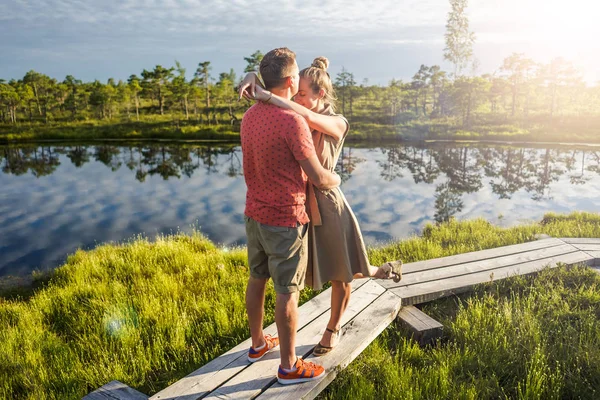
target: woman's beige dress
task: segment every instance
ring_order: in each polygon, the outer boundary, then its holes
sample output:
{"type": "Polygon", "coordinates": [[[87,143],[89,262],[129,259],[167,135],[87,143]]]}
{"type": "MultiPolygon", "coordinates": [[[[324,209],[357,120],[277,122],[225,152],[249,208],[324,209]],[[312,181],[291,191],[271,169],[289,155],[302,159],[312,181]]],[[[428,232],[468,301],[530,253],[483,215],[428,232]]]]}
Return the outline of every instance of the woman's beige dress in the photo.
{"type": "MultiPolygon", "coordinates": [[[[369,263],[362,235],[357,220],[340,188],[323,191],[309,184],[307,200],[310,217],[309,234],[308,240],[309,246],[308,265],[306,279],[306,284],[315,289],[321,289],[324,284],[333,280],[345,282],[352,282],[354,274],[361,273],[365,276],[369,276],[369,263]]],[[[343,146],[347,131],[342,139],[338,141],[334,138],[317,131],[312,131],[313,139],[317,155],[324,168],[334,171],[343,146]]],[[[329,106],[321,114],[330,115],[336,115],[329,106]]],[[[340,115],[344,120],[348,124],[344,117],[340,115]]]]}

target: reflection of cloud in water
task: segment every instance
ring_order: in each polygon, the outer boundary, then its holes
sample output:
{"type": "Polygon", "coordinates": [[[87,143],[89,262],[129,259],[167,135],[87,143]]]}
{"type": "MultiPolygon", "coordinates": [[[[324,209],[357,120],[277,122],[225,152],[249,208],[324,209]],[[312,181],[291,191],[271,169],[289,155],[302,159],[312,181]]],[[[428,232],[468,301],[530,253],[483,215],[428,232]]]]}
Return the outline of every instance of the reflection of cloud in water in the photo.
{"type": "Polygon", "coordinates": [[[242,215],[245,201],[245,187],[241,176],[233,179],[222,174],[206,174],[205,170],[199,169],[189,178],[163,180],[161,176],[148,176],[144,184],[135,180],[135,174],[123,167],[114,172],[98,162],[90,162],[77,169],[61,156],[62,166],[52,175],[37,179],[29,175],[17,177],[5,174],[0,174],[0,186],[6,188],[0,196],[0,274],[24,274],[34,267],[53,266],[62,261],[78,247],[88,248],[98,243],[110,241],[121,241],[139,233],[144,233],[151,237],[158,233],[167,233],[179,230],[189,232],[196,221],[204,233],[217,242],[228,244],[236,243],[245,238],[242,215]]]}
{"type": "MultiPolygon", "coordinates": [[[[19,176],[0,173],[0,274],[25,274],[34,267],[51,267],[61,262],[78,247],[89,248],[106,241],[123,241],[142,232],[151,238],[157,233],[190,232],[193,226],[197,227],[213,241],[227,246],[246,243],[243,215],[245,200],[245,186],[242,176],[227,177],[231,156],[226,154],[213,155],[218,171],[209,171],[193,154],[191,162],[201,164],[189,178],[183,172],[180,178],[165,180],[160,175],[148,175],[143,183],[136,180],[135,170],[129,170],[124,165],[116,171],[92,159],[79,168],[75,167],[65,155],[60,156],[61,164],[54,173],[37,179],[29,173],[19,176]]],[[[442,170],[432,184],[423,183],[415,184],[411,173],[405,166],[399,169],[401,175],[387,182],[381,175],[381,165],[389,157],[379,149],[354,149],[351,156],[366,159],[357,165],[350,178],[343,186],[343,190],[357,217],[367,244],[373,244],[410,236],[421,231],[425,223],[434,221],[436,187],[449,181],[447,176],[442,170]]],[[[587,173],[592,178],[584,185],[570,185],[568,173],[563,174],[545,190],[543,199],[536,202],[523,186],[510,195],[511,199],[501,199],[491,190],[490,179],[481,173],[483,187],[478,192],[460,195],[463,205],[462,211],[455,215],[458,219],[481,217],[504,226],[539,220],[545,212],[598,211],[600,187],[600,175],[587,173]]],[[[121,161],[129,157],[129,149],[121,154],[121,161]]]]}

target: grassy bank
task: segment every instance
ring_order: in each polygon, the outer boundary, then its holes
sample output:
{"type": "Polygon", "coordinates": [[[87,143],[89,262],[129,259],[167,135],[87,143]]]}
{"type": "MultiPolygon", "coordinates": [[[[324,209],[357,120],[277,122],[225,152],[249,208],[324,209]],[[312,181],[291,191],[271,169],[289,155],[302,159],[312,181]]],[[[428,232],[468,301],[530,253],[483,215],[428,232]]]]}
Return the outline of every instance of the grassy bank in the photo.
{"type": "MultiPolygon", "coordinates": [[[[6,292],[0,297],[0,398],[37,399],[76,399],[115,378],[145,393],[155,393],[248,337],[243,296],[248,273],[245,249],[220,249],[197,233],[162,237],[152,242],[141,237],[119,245],[110,244],[73,254],[49,279],[39,278],[36,291],[6,292]]],[[[447,326],[446,339],[436,347],[419,349],[392,326],[352,364],[321,397],[328,398],[490,398],[507,397],[538,398],[586,398],[600,383],[600,279],[584,268],[547,271],[537,279],[517,278],[498,284],[481,286],[475,293],[428,304],[428,312],[447,326]]],[[[368,250],[373,264],[398,257],[408,262],[530,241],[540,232],[555,236],[600,237],[600,214],[575,213],[568,216],[548,214],[541,223],[501,229],[481,220],[426,226],[422,236],[368,250]]],[[[266,323],[273,322],[274,292],[269,286],[266,303],[267,309],[266,323]]],[[[316,294],[308,289],[302,293],[302,302],[316,294]]]]}
{"type": "Polygon", "coordinates": [[[174,121],[168,118],[157,118],[159,117],[139,122],[132,121],[120,122],[96,121],[63,123],[46,125],[34,124],[24,124],[20,127],[0,126],[0,143],[44,141],[45,140],[77,140],[81,141],[102,139],[107,140],[165,139],[172,140],[239,140],[239,127],[224,125],[205,125],[183,120],[174,121]]]}
{"type": "MultiPolygon", "coordinates": [[[[463,126],[456,118],[415,118],[411,116],[393,121],[388,117],[375,118],[368,115],[359,115],[351,119],[351,133],[347,141],[450,140],[482,140],[528,142],[555,142],[600,143],[600,117],[565,117],[552,121],[539,117],[531,117],[527,119],[511,119],[494,117],[483,115],[467,127],[463,126]]],[[[143,121],[103,121],[97,120],[74,122],[54,122],[47,125],[36,123],[25,123],[16,127],[12,125],[0,125],[0,143],[52,140],[74,140],[121,139],[125,140],[146,139],[191,140],[239,140],[239,123],[232,125],[205,125],[192,120],[177,119],[167,116],[145,116],[143,121]]]]}

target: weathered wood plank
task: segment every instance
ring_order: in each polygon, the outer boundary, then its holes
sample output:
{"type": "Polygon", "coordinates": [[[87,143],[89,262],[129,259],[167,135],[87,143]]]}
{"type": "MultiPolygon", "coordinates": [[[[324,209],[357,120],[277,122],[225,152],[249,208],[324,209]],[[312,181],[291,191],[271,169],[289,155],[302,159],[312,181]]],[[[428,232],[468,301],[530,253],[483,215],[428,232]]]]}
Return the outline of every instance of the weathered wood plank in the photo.
{"type": "MultiPolygon", "coordinates": [[[[338,372],[342,370],[360,354],[394,319],[400,308],[400,299],[388,291],[383,294],[369,306],[353,319],[346,327],[344,336],[336,348],[328,355],[315,360],[326,368],[325,377],[317,381],[303,383],[295,385],[282,385],[277,382],[260,395],[256,400],[313,399],[336,377],[338,372]]],[[[314,358],[310,355],[309,359],[314,358]]]]}
{"type": "MultiPolygon", "coordinates": [[[[279,351],[273,351],[258,362],[250,365],[231,379],[205,397],[206,400],[218,400],[246,399],[255,397],[276,381],[276,375],[280,360],[279,351]]],[[[367,307],[386,290],[371,280],[365,284],[354,293],[342,318],[342,331],[347,330],[344,326],[355,316],[367,307]]],[[[296,351],[298,356],[308,356],[322,335],[329,319],[329,313],[325,313],[298,332],[296,336],[296,351]]]]}
{"type": "Polygon", "coordinates": [[[413,337],[419,344],[424,345],[432,342],[432,341],[441,337],[443,333],[443,325],[439,322],[429,316],[415,306],[403,306],[398,315],[398,319],[411,331],[413,337]]]}
{"type": "MultiPolygon", "coordinates": [[[[247,352],[251,344],[251,339],[249,338],[222,355],[206,364],[173,384],[152,396],[149,400],[194,400],[206,395],[249,366],[247,359],[247,352]]],[[[331,287],[317,296],[305,303],[299,308],[298,321],[298,332],[316,318],[329,311],[331,299],[331,287]]],[[[368,278],[353,280],[352,287],[353,293],[368,282],[368,278]]],[[[265,334],[276,335],[277,331],[275,323],[264,329],[265,334]]]]}
{"type": "Polygon", "coordinates": [[[600,251],[600,243],[593,244],[591,243],[585,244],[573,243],[569,245],[571,245],[576,248],[583,251],[600,251]]]}
{"type": "Polygon", "coordinates": [[[467,291],[473,286],[477,284],[494,281],[516,275],[526,275],[540,270],[548,266],[552,268],[557,266],[557,263],[564,263],[569,265],[579,263],[585,263],[589,264],[594,259],[586,253],[580,251],[541,260],[532,261],[521,264],[445,279],[390,289],[394,293],[401,297],[403,306],[407,305],[424,303],[439,298],[467,291]]]}
{"type": "Polygon", "coordinates": [[[559,239],[565,242],[565,243],[576,244],[599,244],[600,242],[600,238],[561,238],[559,239]]]}
{"type": "Polygon", "coordinates": [[[418,273],[413,273],[405,274],[403,278],[400,282],[396,283],[390,280],[381,281],[382,286],[389,289],[421,283],[440,280],[474,273],[523,263],[570,253],[578,251],[571,244],[564,244],[562,245],[540,249],[483,260],[466,262],[462,264],[422,271],[418,273]]]}
{"type": "Polygon", "coordinates": [[[403,266],[403,280],[405,274],[409,274],[422,271],[462,264],[469,262],[478,261],[515,254],[556,246],[564,245],[564,242],[555,238],[551,238],[514,245],[472,252],[464,253],[452,256],[426,260],[405,264],[403,266]]]}
{"type": "Polygon", "coordinates": [[[132,388],[117,380],[113,380],[85,396],[82,400],[148,400],[148,396],[132,388]]]}
{"type": "Polygon", "coordinates": [[[586,251],[585,253],[589,254],[590,256],[594,258],[594,260],[592,263],[592,265],[596,266],[600,266],[600,251],[586,251]]]}

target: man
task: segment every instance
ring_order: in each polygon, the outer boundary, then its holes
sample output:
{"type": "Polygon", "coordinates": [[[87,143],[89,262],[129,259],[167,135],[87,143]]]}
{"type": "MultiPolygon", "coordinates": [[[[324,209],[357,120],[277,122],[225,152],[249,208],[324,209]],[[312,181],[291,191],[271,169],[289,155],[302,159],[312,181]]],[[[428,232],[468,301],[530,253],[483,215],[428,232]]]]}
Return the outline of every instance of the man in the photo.
{"type": "MultiPolygon", "coordinates": [[[[248,356],[249,362],[255,362],[276,346],[280,345],[281,363],[278,373],[278,381],[283,384],[299,383],[323,377],[323,367],[296,357],[295,346],[298,295],[304,284],[307,262],[307,225],[309,221],[305,208],[306,176],[320,189],[330,189],[340,184],[339,176],[324,169],[321,165],[315,152],[310,130],[305,120],[294,112],[276,107],[266,102],[255,103],[244,115],[241,127],[241,138],[244,174],[247,190],[245,215],[250,273],[246,296],[246,304],[252,340],[248,356]],[[273,279],[276,295],[275,319],[279,337],[265,336],[262,328],[264,313],[264,300],[266,285],[269,278],[273,279]]],[[[260,71],[266,89],[277,95],[290,99],[298,92],[299,72],[294,53],[286,48],[278,48],[267,53],[260,64],[260,71]]]]}

